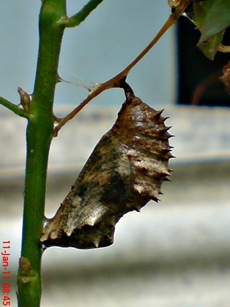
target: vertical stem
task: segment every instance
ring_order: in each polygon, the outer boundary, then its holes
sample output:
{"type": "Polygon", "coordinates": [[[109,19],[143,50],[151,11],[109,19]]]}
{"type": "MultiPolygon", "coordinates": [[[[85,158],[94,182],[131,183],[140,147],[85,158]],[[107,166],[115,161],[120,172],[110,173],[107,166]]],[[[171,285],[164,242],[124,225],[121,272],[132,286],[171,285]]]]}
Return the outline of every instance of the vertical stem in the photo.
{"type": "Polygon", "coordinates": [[[39,35],[40,33],[39,50],[35,86],[30,108],[30,114],[28,119],[27,134],[27,153],[23,222],[23,234],[21,255],[18,273],[18,305],[21,307],[36,307],[40,306],[41,290],[41,264],[42,248],[39,240],[41,236],[42,232],[44,216],[46,181],[47,167],[50,145],[53,135],[53,103],[55,88],[57,81],[57,70],[61,44],[64,28],[59,21],[66,16],[66,0],[43,0],[40,14],[39,25],[39,35]]]}

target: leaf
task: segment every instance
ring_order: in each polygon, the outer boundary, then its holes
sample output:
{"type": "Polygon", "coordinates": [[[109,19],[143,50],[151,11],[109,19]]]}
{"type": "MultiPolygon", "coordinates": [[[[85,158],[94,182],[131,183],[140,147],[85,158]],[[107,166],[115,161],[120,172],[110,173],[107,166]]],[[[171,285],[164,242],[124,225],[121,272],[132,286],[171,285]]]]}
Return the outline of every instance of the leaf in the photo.
{"type": "Polygon", "coordinates": [[[222,41],[225,29],[230,26],[230,4],[229,0],[207,0],[203,1],[195,1],[193,5],[194,13],[194,22],[198,28],[201,32],[201,36],[199,41],[198,46],[202,51],[208,58],[212,59],[214,58],[219,46],[222,41]]]}
{"type": "MultiPolygon", "coordinates": [[[[230,24],[230,4],[229,0],[213,0],[210,2],[213,2],[212,6],[206,11],[206,14],[203,21],[202,30],[202,34],[200,40],[200,42],[204,42],[208,40],[215,35],[224,31],[230,24]]],[[[207,0],[203,2],[208,2],[207,0]]],[[[196,3],[193,4],[196,5],[196,3]]]]}
{"type": "Polygon", "coordinates": [[[123,215],[132,210],[139,210],[151,199],[158,201],[162,182],[169,179],[171,171],[168,167],[168,162],[172,155],[168,140],[171,136],[168,132],[169,128],[164,125],[166,118],[161,116],[162,111],[157,112],[132,94],[127,94],[127,98],[120,111],[117,120],[111,130],[104,135],[96,146],[77,179],[55,215],[44,228],[41,242],[46,246],[74,247],[83,249],[108,246],[113,243],[115,225],[123,215]]]}
{"type": "Polygon", "coordinates": [[[211,60],[213,60],[216,54],[219,49],[219,47],[222,41],[224,33],[223,32],[215,35],[208,40],[203,42],[199,41],[197,45],[201,51],[202,51],[205,56],[211,60]]]}

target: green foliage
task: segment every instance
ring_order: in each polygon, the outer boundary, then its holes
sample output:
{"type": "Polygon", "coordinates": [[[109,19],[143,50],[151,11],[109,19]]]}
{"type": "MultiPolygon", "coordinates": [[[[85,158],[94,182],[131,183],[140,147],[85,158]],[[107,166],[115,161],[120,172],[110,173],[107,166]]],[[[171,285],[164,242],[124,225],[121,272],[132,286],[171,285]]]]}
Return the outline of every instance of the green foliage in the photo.
{"type": "Polygon", "coordinates": [[[229,0],[206,0],[204,1],[195,1],[193,4],[194,14],[194,18],[193,20],[195,24],[201,32],[201,35],[198,44],[198,46],[204,54],[204,55],[210,59],[214,59],[216,53],[219,49],[220,45],[221,45],[225,30],[230,26],[230,4],[229,0]]]}

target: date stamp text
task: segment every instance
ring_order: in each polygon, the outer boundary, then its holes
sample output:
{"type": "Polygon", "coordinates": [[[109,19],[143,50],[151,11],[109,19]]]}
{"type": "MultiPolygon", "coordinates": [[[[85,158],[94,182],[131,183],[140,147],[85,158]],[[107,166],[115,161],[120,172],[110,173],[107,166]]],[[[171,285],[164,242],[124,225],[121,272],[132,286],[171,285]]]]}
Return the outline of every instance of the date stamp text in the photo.
{"type": "Polygon", "coordinates": [[[11,304],[10,294],[11,290],[11,286],[10,282],[11,274],[9,267],[10,251],[10,241],[3,241],[2,244],[1,259],[2,257],[2,306],[10,306],[11,304]]]}

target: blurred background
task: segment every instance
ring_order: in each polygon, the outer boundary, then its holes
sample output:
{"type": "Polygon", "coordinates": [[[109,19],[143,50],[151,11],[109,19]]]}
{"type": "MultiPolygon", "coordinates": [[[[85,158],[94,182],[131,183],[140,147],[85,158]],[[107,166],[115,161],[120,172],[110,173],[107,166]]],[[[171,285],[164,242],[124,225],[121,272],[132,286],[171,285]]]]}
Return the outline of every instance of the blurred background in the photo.
{"type": "MultiPolygon", "coordinates": [[[[229,290],[230,282],[230,192],[229,187],[230,121],[229,96],[225,92],[222,84],[218,85],[221,89],[213,90],[212,81],[205,88],[199,85],[212,75],[221,76],[222,58],[212,62],[204,58],[196,48],[195,42],[189,47],[192,39],[191,28],[184,19],[164,36],[157,45],[129,74],[127,81],[142,100],[157,109],[165,109],[163,116],[170,116],[166,124],[172,126],[170,133],[176,136],[171,141],[175,158],[169,164],[173,168],[172,183],[163,183],[163,194],[160,203],[151,202],[138,213],[129,213],[117,224],[114,244],[108,248],[84,251],[73,249],[51,248],[45,251],[43,259],[43,290],[42,307],[59,306],[111,306],[148,307],[152,306],[183,307],[230,306],[229,290]],[[193,97],[198,87],[199,99],[194,101],[193,97]],[[199,92],[199,86],[205,89],[199,92]],[[208,73],[207,66],[212,70],[208,73]]],[[[171,13],[166,1],[105,0],[79,28],[66,30],[62,47],[59,71],[60,77],[75,84],[62,83],[57,86],[55,101],[55,111],[58,116],[64,116],[84,99],[88,93],[84,87],[107,80],[119,72],[147,45],[171,13]]],[[[79,115],[66,125],[53,142],[51,147],[47,191],[47,216],[52,217],[72,185],[85,161],[102,135],[110,129],[125,98],[122,90],[114,89],[104,93],[91,102],[79,115]]],[[[17,89],[18,85],[31,94],[33,89],[38,43],[38,14],[41,1],[11,0],[1,4],[0,16],[3,25],[0,29],[0,95],[17,104],[19,100],[17,89]]],[[[0,203],[2,207],[0,229],[1,241],[11,241],[10,269],[12,273],[12,306],[16,305],[16,274],[20,249],[25,156],[25,120],[0,107],[1,128],[0,133],[0,203]]],[[[69,16],[87,2],[68,0],[69,16]]]]}

